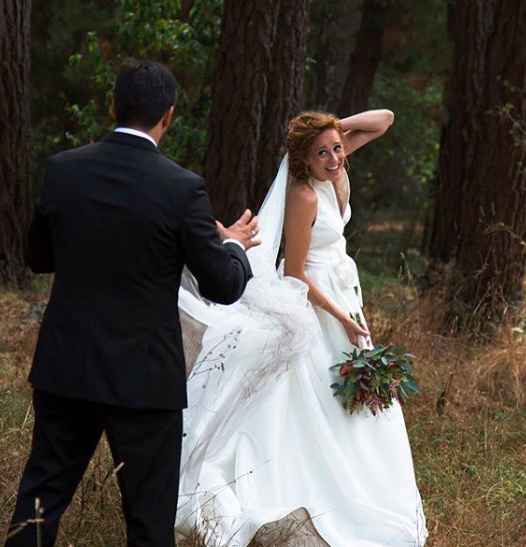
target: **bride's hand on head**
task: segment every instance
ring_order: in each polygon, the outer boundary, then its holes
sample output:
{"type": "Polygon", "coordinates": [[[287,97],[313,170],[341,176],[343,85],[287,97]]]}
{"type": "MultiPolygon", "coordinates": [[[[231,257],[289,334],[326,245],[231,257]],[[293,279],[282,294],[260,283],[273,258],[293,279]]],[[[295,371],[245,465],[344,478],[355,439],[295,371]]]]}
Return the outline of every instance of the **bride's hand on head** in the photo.
{"type": "Polygon", "coordinates": [[[261,244],[261,240],[257,236],[259,232],[259,229],[257,216],[253,215],[251,211],[247,209],[236,222],[227,228],[221,222],[217,221],[216,222],[218,233],[221,240],[229,239],[233,239],[241,243],[246,250],[261,244]]]}
{"type": "Polygon", "coordinates": [[[343,326],[351,343],[358,346],[358,337],[360,336],[367,337],[371,336],[369,330],[365,327],[360,325],[353,319],[348,315],[342,322],[342,326],[343,326]]]}

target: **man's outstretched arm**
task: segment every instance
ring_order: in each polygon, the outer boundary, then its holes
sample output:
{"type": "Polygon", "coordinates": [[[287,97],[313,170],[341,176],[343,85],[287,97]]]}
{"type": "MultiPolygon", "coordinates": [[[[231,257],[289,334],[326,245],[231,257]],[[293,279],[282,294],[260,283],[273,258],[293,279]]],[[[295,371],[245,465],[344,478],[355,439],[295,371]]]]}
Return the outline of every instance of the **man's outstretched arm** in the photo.
{"type": "Polygon", "coordinates": [[[185,255],[185,261],[188,267],[197,280],[201,294],[211,301],[223,304],[230,304],[238,300],[244,292],[247,283],[253,275],[245,252],[243,248],[247,249],[258,244],[257,235],[257,219],[253,218],[250,212],[246,212],[232,227],[225,228],[214,220],[208,196],[202,181],[195,186],[184,213],[181,232],[181,242],[185,255]],[[236,241],[222,243],[221,238],[236,241]]]}

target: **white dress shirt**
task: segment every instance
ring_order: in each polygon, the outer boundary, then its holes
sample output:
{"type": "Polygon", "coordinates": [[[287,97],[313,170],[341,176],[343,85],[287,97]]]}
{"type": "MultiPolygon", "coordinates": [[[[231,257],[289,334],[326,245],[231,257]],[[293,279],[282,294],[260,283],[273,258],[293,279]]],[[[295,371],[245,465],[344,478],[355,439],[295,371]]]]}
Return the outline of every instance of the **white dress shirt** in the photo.
{"type": "Polygon", "coordinates": [[[125,127],[118,127],[114,129],[114,132],[121,133],[123,133],[140,137],[144,138],[148,140],[157,147],[158,145],[156,141],[148,134],[142,131],[131,128],[125,127]]]}
{"type": "MultiPolygon", "coordinates": [[[[156,141],[148,134],[142,131],[136,129],[125,127],[118,127],[114,129],[114,132],[128,134],[147,139],[148,140],[157,147],[158,145],[156,141]]],[[[235,239],[228,238],[222,241],[223,244],[228,243],[233,243],[238,245],[244,250],[246,250],[244,245],[239,241],[235,239]]]]}

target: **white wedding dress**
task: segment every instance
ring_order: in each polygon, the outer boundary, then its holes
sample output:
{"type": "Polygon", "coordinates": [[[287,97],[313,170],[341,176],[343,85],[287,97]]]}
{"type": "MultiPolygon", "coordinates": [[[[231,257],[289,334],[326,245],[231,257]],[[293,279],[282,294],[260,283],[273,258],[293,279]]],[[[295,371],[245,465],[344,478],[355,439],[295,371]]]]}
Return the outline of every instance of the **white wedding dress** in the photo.
{"type": "MultiPolygon", "coordinates": [[[[262,525],[278,520],[300,507],[306,509],[319,535],[332,547],[423,546],[427,535],[422,506],[414,475],[412,458],[401,408],[397,405],[375,417],[366,411],[348,416],[332,393],[330,366],[342,360],[342,352],[352,348],[342,327],[331,315],[308,304],[305,284],[276,272],[272,260],[276,252],[276,236],[269,246],[250,257],[257,272],[240,302],[228,307],[199,304],[186,290],[181,296],[181,308],[209,326],[203,340],[203,348],[189,378],[189,407],[186,412],[177,531],[188,535],[195,526],[207,537],[211,545],[247,546],[262,525]]],[[[348,205],[342,217],[332,182],[311,181],[318,197],[318,209],[306,263],[306,273],[323,292],[347,310],[362,315],[361,291],[355,263],[346,253],[343,230],[352,215],[348,205]]],[[[268,202],[259,216],[264,240],[267,221],[281,235],[287,162],[285,157],[268,202]]]]}

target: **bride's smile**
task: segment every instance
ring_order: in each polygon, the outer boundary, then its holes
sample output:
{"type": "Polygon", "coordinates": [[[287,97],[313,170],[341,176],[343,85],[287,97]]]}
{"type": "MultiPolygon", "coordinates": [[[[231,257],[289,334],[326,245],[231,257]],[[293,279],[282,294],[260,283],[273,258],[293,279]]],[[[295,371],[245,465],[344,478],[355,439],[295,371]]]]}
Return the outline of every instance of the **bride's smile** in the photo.
{"type": "Polygon", "coordinates": [[[327,129],[318,136],[313,143],[308,157],[307,162],[311,176],[319,180],[330,180],[333,182],[338,181],[344,170],[345,153],[343,144],[339,132],[334,129],[327,129]]]}

